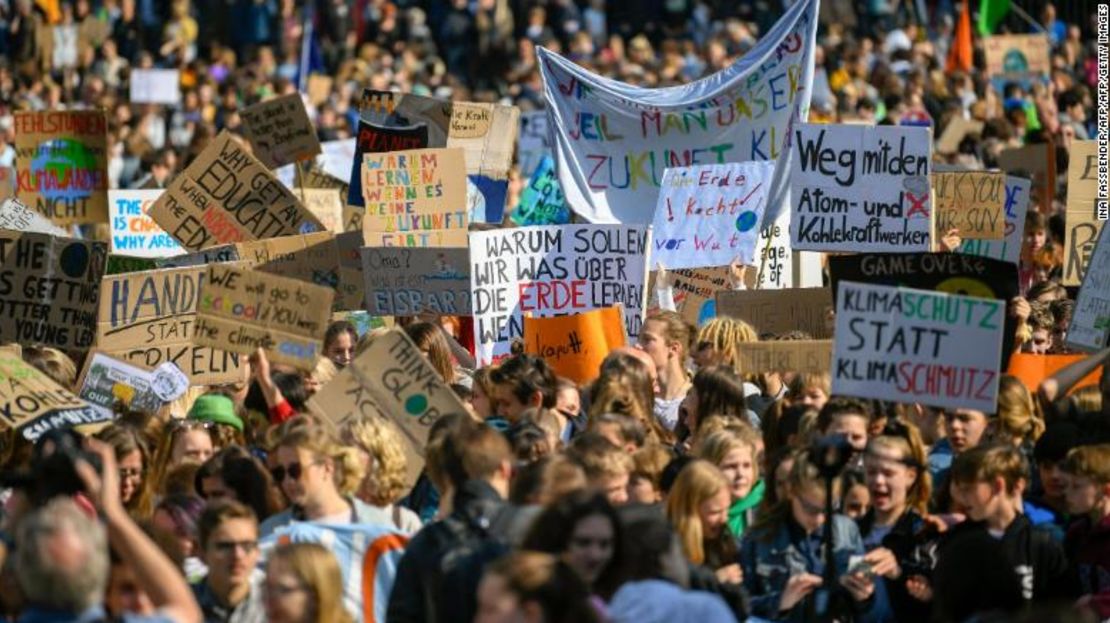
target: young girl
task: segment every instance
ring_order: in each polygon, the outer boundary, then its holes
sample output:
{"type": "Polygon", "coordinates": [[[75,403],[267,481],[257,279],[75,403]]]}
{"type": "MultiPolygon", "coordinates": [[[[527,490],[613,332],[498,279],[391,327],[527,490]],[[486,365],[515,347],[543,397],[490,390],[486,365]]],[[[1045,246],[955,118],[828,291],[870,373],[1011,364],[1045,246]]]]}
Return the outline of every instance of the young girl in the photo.
{"type": "Polygon", "coordinates": [[[763,500],[765,484],[759,476],[759,470],[756,458],[757,433],[745,424],[739,424],[712,433],[701,442],[698,451],[700,458],[709,461],[718,467],[729,483],[730,503],[728,514],[728,528],[736,538],[740,538],[746,529],[754,521],[756,509],[763,500]]]}
{"type": "Polygon", "coordinates": [[[551,504],[536,518],[522,544],[522,549],[547,553],[558,556],[574,570],[595,595],[608,600],[619,585],[620,541],[620,520],[614,508],[602,493],[581,490],[569,494],[551,504]]]}
{"type": "Polygon", "coordinates": [[[714,569],[720,582],[737,584],[742,580],[741,568],[736,563],[736,544],[727,527],[728,512],[731,499],[729,482],[717,467],[705,460],[694,460],[682,469],[669,493],[666,505],[667,515],[680,539],[684,553],[691,563],[714,569]]]}
{"type": "MultiPolygon", "coordinates": [[[[751,616],[769,619],[795,621],[817,620],[828,613],[853,613],[857,620],[881,620],[885,603],[883,595],[876,595],[876,583],[864,572],[849,572],[849,558],[864,555],[864,547],[856,523],[842,515],[826,516],[825,482],[807,455],[803,453],[796,458],[786,486],[786,495],[745,536],[741,545],[740,558],[744,573],[744,584],[751,597],[751,616]],[[825,558],[822,529],[826,521],[832,521],[836,586],[822,586],[825,558]]],[[[833,496],[839,495],[839,483],[834,479],[833,496]]]]}

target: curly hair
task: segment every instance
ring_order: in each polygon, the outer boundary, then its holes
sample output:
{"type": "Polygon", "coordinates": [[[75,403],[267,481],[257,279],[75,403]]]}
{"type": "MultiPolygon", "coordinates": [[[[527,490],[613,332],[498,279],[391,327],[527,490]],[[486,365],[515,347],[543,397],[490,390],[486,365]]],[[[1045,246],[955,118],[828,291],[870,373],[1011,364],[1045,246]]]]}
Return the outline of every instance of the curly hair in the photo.
{"type": "Polygon", "coordinates": [[[342,421],[340,425],[340,437],[344,443],[360,448],[370,456],[370,465],[366,476],[359,489],[359,497],[370,503],[380,506],[385,506],[395,503],[405,493],[407,472],[407,458],[403,449],[407,443],[394,423],[380,417],[361,415],[354,415],[342,421]]]}
{"type": "Polygon", "coordinates": [[[321,459],[330,458],[334,464],[334,483],[339,493],[343,495],[355,494],[362,482],[364,469],[357,450],[352,447],[340,444],[327,427],[310,416],[302,415],[286,422],[278,430],[276,448],[287,447],[307,450],[321,459]]]}

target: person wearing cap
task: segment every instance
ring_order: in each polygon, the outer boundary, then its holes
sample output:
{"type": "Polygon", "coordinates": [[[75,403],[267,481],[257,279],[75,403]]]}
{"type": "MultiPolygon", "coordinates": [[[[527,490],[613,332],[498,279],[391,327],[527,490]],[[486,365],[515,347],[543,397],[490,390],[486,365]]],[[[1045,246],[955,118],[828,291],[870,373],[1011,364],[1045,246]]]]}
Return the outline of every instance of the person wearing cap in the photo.
{"type": "Polygon", "coordinates": [[[232,445],[245,445],[243,420],[237,414],[234,402],[228,397],[222,394],[210,393],[198,397],[187,414],[186,420],[210,424],[214,444],[218,449],[232,445]]]}

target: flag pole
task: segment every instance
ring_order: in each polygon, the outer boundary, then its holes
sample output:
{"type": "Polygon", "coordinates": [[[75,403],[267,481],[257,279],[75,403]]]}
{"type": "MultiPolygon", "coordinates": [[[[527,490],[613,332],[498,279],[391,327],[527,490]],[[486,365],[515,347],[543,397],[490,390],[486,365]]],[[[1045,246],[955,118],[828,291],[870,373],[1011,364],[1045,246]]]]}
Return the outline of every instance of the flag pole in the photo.
{"type": "Polygon", "coordinates": [[[1028,14],[1025,10],[1018,6],[1016,2],[1011,2],[1010,8],[1028,23],[1037,29],[1042,33],[1047,33],[1046,29],[1028,14]]]}

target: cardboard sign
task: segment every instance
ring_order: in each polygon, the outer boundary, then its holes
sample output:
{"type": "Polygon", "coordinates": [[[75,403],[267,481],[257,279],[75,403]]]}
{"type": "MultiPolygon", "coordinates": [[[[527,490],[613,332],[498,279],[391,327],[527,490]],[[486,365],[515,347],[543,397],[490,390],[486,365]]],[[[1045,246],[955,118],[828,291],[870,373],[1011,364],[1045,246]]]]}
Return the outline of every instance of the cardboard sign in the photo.
{"type": "Polygon", "coordinates": [[[324,230],[322,224],[304,208],[292,192],[280,183],[269,171],[225,130],[211,142],[185,171],[178,175],[149,211],[150,216],[185,248],[194,251],[213,246],[324,230]]]}
{"type": "Polygon", "coordinates": [[[322,74],[313,73],[308,76],[306,90],[310,103],[314,106],[319,106],[326,102],[330,96],[333,83],[333,79],[329,76],[322,74]]]}
{"type": "MultiPolygon", "coordinates": [[[[549,143],[548,116],[546,110],[536,110],[520,113],[520,129],[517,150],[517,156],[521,178],[532,178],[544,159],[551,157],[551,149],[549,143]]],[[[532,223],[536,224],[560,224],[558,223],[532,223]]]]}
{"type": "Polygon", "coordinates": [[[308,211],[313,214],[322,225],[326,231],[338,234],[344,231],[343,216],[343,205],[341,191],[337,188],[317,188],[307,187],[297,191],[308,211]]]}
{"type": "Polygon", "coordinates": [[[533,225],[557,225],[570,223],[570,209],[559,186],[553,158],[547,156],[536,166],[528,184],[521,193],[519,202],[510,219],[516,224],[522,226],[533,225]]]}
{"type": "Polygon", "coordinates": [[[151,219],[148,213],[151,207],[164,191],[160,189],[141,190],[109,190],[109,213],[111,228],[111,249],[113,253],[125,253],[133,256],[154,258],[175,256],[185,252],[178,242],[171,237],[151,219]]]}
{"type": "Polygon", "coordinates": [[[1005,185],[1005,237],[1002,241],[970,238],[963,238],[958,253],[986,257],[1014,263],[1019,261],[1024,232],[1025,220],[1030,201],[1031,182],[1026,179],[1007,175],[1005,185]]]}
{"type": "Polygon", "coordinates": [[[984,48],[988,75],[997,83],[1012,82],[1028,83],[1030,80],[1047,78],[1051,69],[1050,58],[1050,46],[1047,34],[1000,35],[985,37],[984,48]]]}
{"type": "Polygon", "coordinates": [[[322,342],[330,317],[334,290],[292,279],[222,264],[210,266],[201,288],[193,339],[196,344],[249,355],[259,347],[264,348],[273,362],[292,366],[305,371],[313,370],[322,350],[322,342]]]}
{"type": "Polygon", "coordinates": [[[178,69],[146,69],[132,68],[129,75],[129,84],[130,102],[137,103],[161,104],[175,106],[179,104],[181,99],[180,77],[178,69]]]}
{"type": "Polygon", "coordinates": [[[1069,155],[1064,258],[1063,285],[1070,286],[1078,285],[1082,282],[1104,222],[1098,219],[1098,209],[1097,141],[1073,141],[1069,155]]]}
{"type": "Polygon", "coordinates": [[[15,355],[0,352],[0,428],[19,430],[24,439],[34,442],[45,433],[51,430],[101,422],[111,419],[111,414],[107,417],[15,355]]]}
{"type": "Polygon", "coordinates": [[[432,247],[440,248],[447,247],[468,247],[469,235],[467,229],[434,229],[434,230],[400,232],[390,232],[362,231],[366,245],[380,247],[404,247],[409,248],[432,247]]]}
{"type": "MultiPolygon", "coordinates": [[[[1055,374],[1060,370],[1087,357],[1083,354],[1051,354],[1013,353],[1007,373],[1016,377],[1022,382],[1031,393],[1036,393],[1042,381],[1055,374]]],[[[1069,391],[1069,395],[1081,388],[1091,386],[1097,386],[1104,367],[1100,366],[1081,380],[1069,391]]]]}
{"type": "Polygon", "coordinates": [[[27,345],[46,345],[69,351],[85,351],[92,345],[96,327],[96,308],[101,277],[104,273],[108,253],[106,244],[34,233],[25,233],[0,230],[0,342],[15,342],[27,345]]]}
{"type": "Polygon", "coordinates": [[[745,343],[739,351],[742,370],[811,373],[829,373],[832,356],[832,340],[774,340],[745,343]]]}
{"type": "Polygon", "coordinates": [[[162,407],[163,401],[153,389],[153,375],[148,371],[128,364],[99,352],[93,352],[87,359],[78,384],[80,388],[78,395],[92,406],[112,414],[117,406],[132,410],[152,412],[162,407]]]}
{"type": "MultiPolygon", "coordinates": [[[[682,269],[668,272],[676,311],[691,325],[696,326],[716,315],[716,291],[729,287],[729,267],[711,267],[710,268],[682,269]]],[[[658,303],[655,299],[655,287],[657,272],[653,271],[649,276],[647,291],[649,310],[658,309],[658,303]]]]}
{"type": "Polygon", "coordinates": [[[336,310],[362,310],[365,303],[365,286],[362,267],[362,257],[361,250],[365,245],[362,230],[338,234],[335,238],[336,251],[338,256],[339,282],[334,306],[336,310]]]}
{"type": "Polygon", "coordinates": [[[536,317],[549,317],[624,305],[626,332],[633,339],[639,335],[645,303],[643,289],[647,274],[646,257],[649,234],[641,227],[617,225],[564,225],[472,232],[470,237],[472,302],[475,319],[474,326],[478,365],[487,365],[509,353],[511,341],[523,335],[522,315],[528,313],[536,317]]]}
{"type": "Polygon", "coordinates": [[[730,316],[747,321],[761,334],[769,333],[781,334],[796,330],[806,331],[813,339],[825,339],[831,337],[830,330],[827,320],[829,310],[833,303],[829,288],[804,288],[777,290],[719,290],[716,295],[717,316],[730,316]]]}
{"type": "Polygon", "coordinates": [[[113,275],[131,273],[157,269],[158,267],[153,258],[136,257],[117,254],[109,254],[105,275],[113,275]]]}
{"type": "Polygon", "coordinates": [[[203,266],[211,263],[230,262],[239,261],[239,257],[236,245],[222,245],[205,249],[201,251],[155,259],[156,268],[174,268],[203,266]]]}
{"type": "MultiPolygon", "coordinates": [[[[835,297],[840,280],[913,288],[986,298],[1008,302],[1018,295],[1017,266],[1012,263],[981,257],[949,253],[863,254],[828,257],[828,264],[831,289],[835,297]]],[[[1000,369],[1005,367],[1009,353],[1013,352],[1013,341],[1016,330],[1014,318],[1007,313],[1002,351],[1007,359],[1000,360],[1000,369]]]]}
{"type": "Polygon", "coordinates": [[[366,297],[366,309],[373,315],[410,315],[425,314],[448,315],[471,315],[471,307],[469,250],[464,248],[420,248],[416,249],[365,247],[361,251],[366,297]]]}
{"type": "Polygon", "coordinates": [[[358,415],[372,415],[393,421],[408,440],[405,449],[410,484],[415,481],[423,467],[428,430],[439,417],[451,413],[466,413],[466,407],[428,362],[414,343],[400,329],[394,329],[374,339],[368,348],[308,401],[311,409],[332,421],[339,422],[348,417],[358,415]]]}
{"type": "Polygon", "coordinates": [[[365,232],[403,232],[440,229],[465,229],[467,225],[465,168],[462,149],[426,149],[401,152],[390,152],[363,155],[362,183],[365,207],[363,226],[365,232]]]}
{"type": "Polygon", "coordinates": [[[997,407],[999,364],[1005,320],[1005,303],[997,300],[910,289],[841,281],[837,299],[832,388],[834,394],[903,402],[915,402],[945,408],[966,408],[993,414],[997,407]]]}
{"type": "Polygon", "coordinates": [[[108,188],[107,119],[104,111],[49,111],[45,112],[16,112],[14,116],[15,144],[17,160],[17,196],[25,204],[59,225],[95,223],[106,222],[108,217],[108,188]]]}
{"type": "Polygon", "coordinates": [[[1000,172],[967,171],[938,172],[932,175],[937,235],[942,236],[951,229],[958,229],[961,237],[994,240],[1002,240],[1006,233],[1005,210],[1005,174],[1000,172]]]}
{"type": "Polygon", "coordinates": [[[243,132],[254,148],[253,153],[263,165],[270,169],[290,163],[313,158],[322,151],[316,132],[299,93],[292,93],[249,106],[240,111],[243,124],[243,132]]]}
{"type": "Polygon", "coordinates": [[[194,344],[193,333],[200,290],[206,276],[207,266],[197,266],[150,271],[106,277],[101,286],[96,337],[98,349],[108,355],[137,367],[151,369],[168,362],[175,364],[194,385],[231,383],[239,379],[239,359],[237,354],[194,344]]]}
{"type": "Polygon", "coordinates": [[[933,219],[933,204],[929,185],[931,136],[928,128],[892,126],[816,125],[802,124],[795,131],[797,152],[791,160],[791,239],[794,250],[844,252],[897,252],[930,250],[933,219]]]}
{"type": "Polygon", "coordinates": [[[7,199],[15,196],[17,182],[16,177],[16,172],[15,168],[7,166],[0,166],[0,200],[7,199]]]}
{"type": "Polygon", "coordinates": [[[586,312],[546,318],[525,317],[523,323],[523,337],[525,352],[537,355],[543,358],[558,376],[570,379],[579,384],[589,383],[598,377],[602,361],[613,349],[625,346],[626,340],[620,306],[586,312]]]}
{"type": "Polygon", "coordinates": [[[334,235],[328,232],[318,232],[299,236],[288,236],[236,244],[239,266],[295,279],[335,290],[339,288],[339,257],[334,235]]]}
{"type": "Polygon", "coordinates": [[[1110,236],[1106,235],[1104,227],[1100,233],[1097,244],[1086,267],[1085,276],[1077,297],[1066,339],[1068,345],[1088,351],[1097,351],[1107,347],[1110,334],[1110,236]]]}
{"type": "Polygon", "coordinates": [[[936,153],[944,155],[948,155],[957,153],[961,142],[968,136],[979,136],[985,124],[981,121],[965,119],[961,116],[954,116],[945,127],[936,144],[936,153]]]}
{"type": "Polygon", "coordinates": [[[1031,179],[1034,188],[1045,189],[1049,186],[1049,163],[1048,158],[1049,144],[1036,144],[1002,150],[998,156],[998,167],[1006,173],[1031,179]]]}
{"type": "Polygon", "coordinates": [[[666,169],[664,174],[653,224],[653,259],[672,269],[727,265],[737,258],[745,265],[753,265],[763,214],[775,164],[768,162],[745,162],[666,169]]]}
{"type": "Polygon", "coordinates": [[[25,232],[41,233],[58,236],[66,236],[67,232],[36,212],[30,209],[20,201],[12,196],[3,200],[0,204],[0,229],[25,232]]]}

